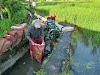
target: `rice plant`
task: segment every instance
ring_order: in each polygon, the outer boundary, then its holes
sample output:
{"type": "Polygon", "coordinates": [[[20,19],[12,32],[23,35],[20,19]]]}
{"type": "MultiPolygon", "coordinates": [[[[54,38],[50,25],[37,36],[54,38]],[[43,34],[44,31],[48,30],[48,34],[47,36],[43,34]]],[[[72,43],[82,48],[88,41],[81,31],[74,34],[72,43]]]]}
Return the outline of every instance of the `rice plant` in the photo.
{"type": "MultiPolygon", "coordinates": [[[[79,27],[80,27],[85,37],[88,39],[91,37],[92,37],[93,43],[94,44],[96,44],[93,46],[97,46],[95,45],[98,44],[100,41],[99,36],[100,38],[100,20],[99,22],[100,18],[100,9],[99,11],[100,5],[100,1],[98,0],[85,0],[79,1],[77,0],[73,2],[66,2],[68,1],[64,2],[52,2],[54,3],[50,2],[52,3],[51,5],[49,1],[49,3],[46,4],[46,2],[39,4],[38,8],[37,9],[49,11],[49,15],[53,13],[55,13],[57,15],[57,19],[58,18],[69,23],[71,23],[75,24],[79,27]]],[[[45,12],[46,11],[42,12],[45,13],[45,12]]]]}

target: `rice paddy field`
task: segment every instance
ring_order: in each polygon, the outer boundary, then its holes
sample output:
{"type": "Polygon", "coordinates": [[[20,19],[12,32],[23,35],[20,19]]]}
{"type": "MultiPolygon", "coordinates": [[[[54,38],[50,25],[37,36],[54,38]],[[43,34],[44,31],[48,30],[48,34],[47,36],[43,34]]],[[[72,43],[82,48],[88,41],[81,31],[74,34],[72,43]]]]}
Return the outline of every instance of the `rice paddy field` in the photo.
{"type": "Polygon", "coordinates": [[[73,1],[69,2],[71,1],[61,2],[43,2],[38,4],[37,10],[42,13],[49,15],[53,13],[55,13],[58,19],[59,19],[65,22],[70,23],[77,25],[77,26],[79,30],[80,31],[81,31],[86,38],[87,39],[91,38],[93,43],[93,45],[95,48],[98,44],[99,46],[100,38],[100,20],[99,22],[100,18],[100,0],[80,0],[76,1],[73,1]]]}

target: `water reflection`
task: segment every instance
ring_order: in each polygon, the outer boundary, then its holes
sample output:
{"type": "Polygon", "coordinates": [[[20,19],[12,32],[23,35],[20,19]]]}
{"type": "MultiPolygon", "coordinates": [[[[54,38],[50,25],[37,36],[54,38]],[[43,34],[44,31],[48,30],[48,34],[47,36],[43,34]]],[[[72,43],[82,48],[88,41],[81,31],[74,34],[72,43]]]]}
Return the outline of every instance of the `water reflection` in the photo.
{"type": "Polygon", "coordinates": [[[35,60],[32,60],[28,52],[22,59],[21,59],[12,67],[3,74],[1,75],[31,75],[35,72],[33,71],[37,71],[41,68],[41,64],[39,63],[38,62],[38,61],[34,59],[35,60]]]}
{"type": "Polygon", "coordinates": [[[83,42],[79,40],[77,40],[76,45],[75,51],[73,55],[72,54],[73,61],[71,66],[72,70],[74,73],[74,75],[100,75],[100,47],[96,48],[93,48],[91,40],[87,41],[88,43],[88,45],[87,45],[83,42]]]}

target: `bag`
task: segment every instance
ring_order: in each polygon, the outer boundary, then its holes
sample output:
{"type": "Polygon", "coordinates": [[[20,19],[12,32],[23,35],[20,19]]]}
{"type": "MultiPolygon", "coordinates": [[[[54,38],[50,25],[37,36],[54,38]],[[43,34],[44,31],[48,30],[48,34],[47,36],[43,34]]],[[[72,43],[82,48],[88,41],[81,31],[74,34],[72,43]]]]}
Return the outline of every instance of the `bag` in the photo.
{"type": "Polygon", "coordinates": [[[65,26],[67,27],[62,27],[62,31],[64,32],[73,31],[74,29],[74,27],[69,27],[65,26]]]}
{"type": "Polygon", "coordinates": [[[16,45],[17,39],[17,35],[18,37],[17,31],[11,31],[6,33],[7,35],[11,35],[12,40],[11,38],[12,42],[11,48],[13,49],[16,45]]]}
{"type": "Polygon", "coordinates": [[[40,64],[42,61],[43,56],[44,52],[44,49],[45,45],[34,45],[33,55],[34,59],[35,57],[36,59],[40,64]]]}
{"type": "Polygon", "coordinates": [[[0,55],[2,55],[10,49],[11,47],[12,42],[11,41],[11,35],[8,35],[4,36],[4,37],[0,39],[0,55]]]}
{"type": "Polygon", "coordinates": [[[21,27],[16,26],[12,26],[11,29],[11,31],[17,31],[18,37],[17,35],[17,40],[15,44],[17,45],[21,42],[23,34],[23,28],[21,27]]]}
{"type": "Polygon", "coordinates": [[[23,24],[15,26],[12,26],[11,29],[13,31],[17,31],[17,36],[18,34],[16,44],[17,45],[22,41],[20,40],[25,40],[26,38],[25,39],[25,34],[27,27],[26,23],[23,23],[23,24]]]}
{"type": "Polygon", "coordinates": [[[25,34],[28,27],[27,23],[24,23],[20,25],[23,27],[23,33],[22,40],[25,40],[26,39],[25,34]]]}

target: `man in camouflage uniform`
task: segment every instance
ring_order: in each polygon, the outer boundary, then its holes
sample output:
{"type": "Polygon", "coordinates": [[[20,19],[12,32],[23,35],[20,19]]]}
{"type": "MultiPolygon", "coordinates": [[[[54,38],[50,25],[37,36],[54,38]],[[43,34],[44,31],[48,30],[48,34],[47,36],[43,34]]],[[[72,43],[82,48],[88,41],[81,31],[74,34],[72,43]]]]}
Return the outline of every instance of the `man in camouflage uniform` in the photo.
{"type": "Polygon", "coordinates": [[[47,35],[48,34],[49,35],[49,39],[55,41],[56,41],[56,40],[59,36],[60,35],[59,32],[59,28],[55,25],[55,21],[53,20],[49,17],[48,16],[46,23],[45,30],[47,35]]]}

